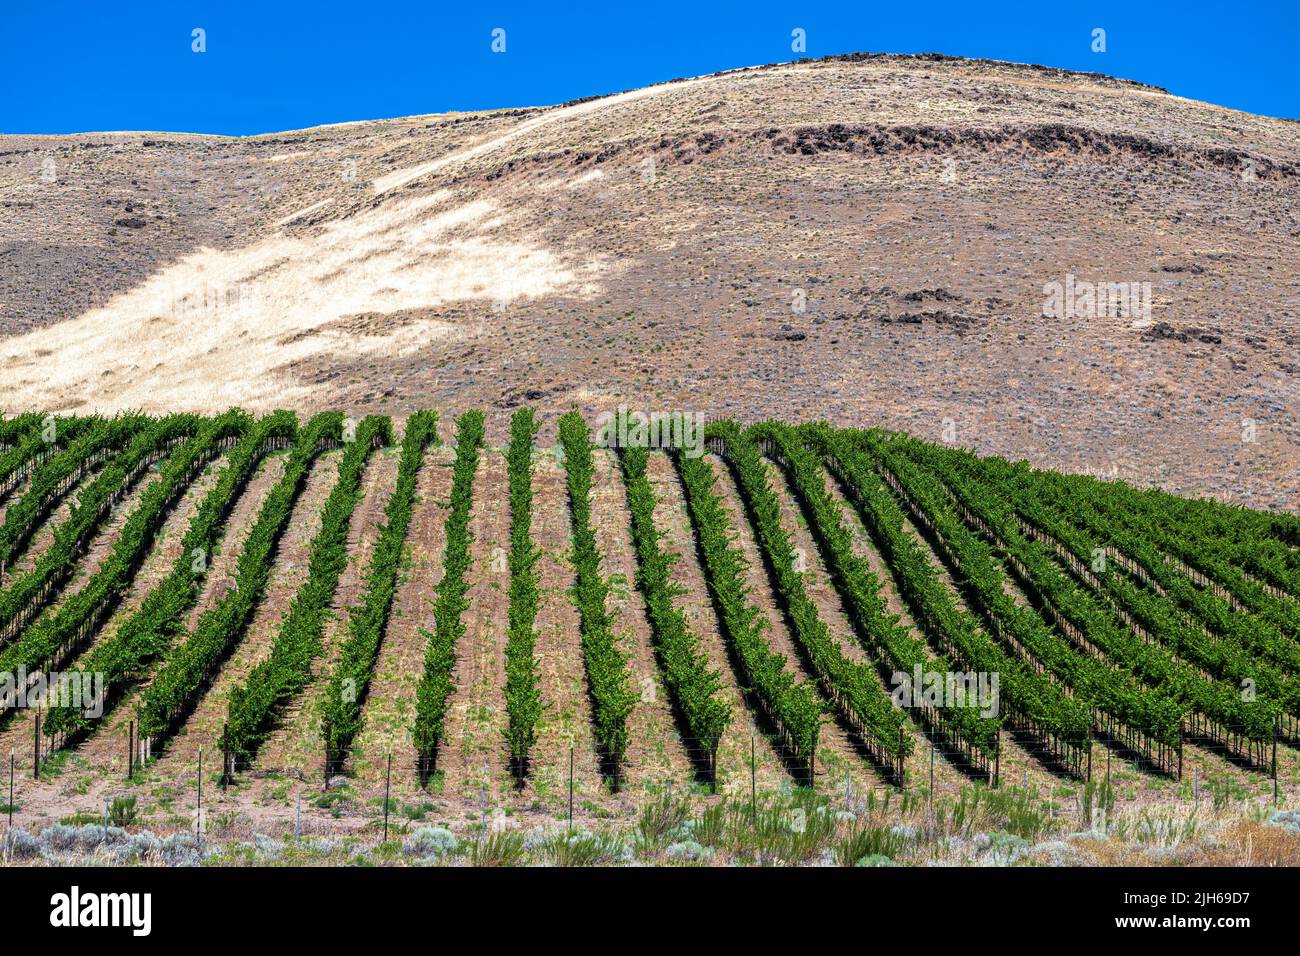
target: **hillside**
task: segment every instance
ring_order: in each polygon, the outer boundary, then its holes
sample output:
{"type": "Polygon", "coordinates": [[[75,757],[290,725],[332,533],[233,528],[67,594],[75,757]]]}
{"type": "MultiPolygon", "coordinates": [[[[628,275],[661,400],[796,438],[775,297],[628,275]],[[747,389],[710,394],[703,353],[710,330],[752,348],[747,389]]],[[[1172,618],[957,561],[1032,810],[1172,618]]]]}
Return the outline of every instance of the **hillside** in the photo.
{"type": "Polygon", "coordinates": [[[771,416],[903,429],[1014,458],[1292,511],[1300,491],[1300,225],[1297,221],[1300,125],[1182,99],[1155,88],[1094,75],[982,61],[865,55],[741,70],[557,106],[362,122],[247,138],[141,133],[0,137],[0,371],[6,412],[343,407],[354,413],[488,407],[490,439],[501,442],[505,412],[523,403],[550,414],[576,406],[590,417],[620,404],[756,420],[771,416]],[[1045,285],[1079,281],[1151,283],[1150,317],[1043,318],[1045,285]]]}

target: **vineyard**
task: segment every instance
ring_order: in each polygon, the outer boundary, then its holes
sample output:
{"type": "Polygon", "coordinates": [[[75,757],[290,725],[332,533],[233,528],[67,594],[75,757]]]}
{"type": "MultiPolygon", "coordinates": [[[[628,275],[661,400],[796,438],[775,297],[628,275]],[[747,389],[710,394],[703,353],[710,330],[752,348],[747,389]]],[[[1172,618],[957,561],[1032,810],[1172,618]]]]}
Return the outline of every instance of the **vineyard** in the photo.
{"type": "Polygon", "coordinates": [[[424,794],[525,807],[593,806],[675,783],[703,794],[803,788],[821,790],[1083,785],[1122,766],[1134,789],[1157,799],[1193,775],[1267,793],[1295,785],[1300,746],[1300,519],[1047,471],[893,433],[810,424],[711,422],[698,448],[612,447],[575,411],[548,423],[526,408],[499,424],[472,410],[450,421],[429,410],[405,418],[272,415],[74,417],[21,416],[0,421],[0,742],[57,805],[60,794],[142,792],[204,774],[225,793],[264,805],[285,799],[284,780],[311,784],[321,792],[424,794]],[[505,446],[489,444],[490,426],[508,425],[505,446]]]}

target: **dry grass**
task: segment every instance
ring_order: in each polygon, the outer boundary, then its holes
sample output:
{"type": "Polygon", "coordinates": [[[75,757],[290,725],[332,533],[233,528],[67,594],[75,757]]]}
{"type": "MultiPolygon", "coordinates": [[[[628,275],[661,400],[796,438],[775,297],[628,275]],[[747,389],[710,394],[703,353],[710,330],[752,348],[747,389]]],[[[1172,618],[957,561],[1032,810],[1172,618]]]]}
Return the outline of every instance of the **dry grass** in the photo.
{"type": "Polygon", "coordinates": [[[159,273],[140,286],[81,318],[5,342],[14,406],[60,409],[83,398],[87,381],[96,383],[91,406],[102,411],[141,407],[199,409],[225,405],[264,408],[307,401],[312,391],[285,378],[279,371],[285,365],[319,357],[402,356],[439,340],[462,341],[478,330],[452,327],[431,318],[402,324],[384,334],[346,335],[327,328],[331,322],[362,313],[414,310],[467,298],[507,302],[573,287],[577,276],[541,247],[499,237],[508,216],[488,200],[460,201],[447,190],[424,196],[398,199],[352,217],[335,221],[306,237],[275,235],[234,251],[201,250],[159,273]]]}

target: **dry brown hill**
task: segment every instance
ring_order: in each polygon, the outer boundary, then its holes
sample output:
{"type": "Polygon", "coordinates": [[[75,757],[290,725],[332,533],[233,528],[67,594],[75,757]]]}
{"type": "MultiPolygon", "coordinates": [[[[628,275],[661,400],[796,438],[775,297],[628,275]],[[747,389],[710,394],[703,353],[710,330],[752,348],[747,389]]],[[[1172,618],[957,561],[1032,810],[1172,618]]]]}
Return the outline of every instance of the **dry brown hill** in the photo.
{"type": "Polygon", "coordinates": [[[621,403],[653,410],[882,424],[999,453],[1273,507],[1297,507],[1300,477],[1300,125],[1182,99],[1151,87],[1089,74],[947,57],[853,56],[736,71],[552,107],[364,122],[247,138],[138,133],[0,137],[0,394],[6,411],[330,406],[399,412],[418,406],[608,410],[621,403]],[[1098,283],[1150,283],[1150,314],[1043,318],[1046,285],[1069,278],[1098,283]]]}

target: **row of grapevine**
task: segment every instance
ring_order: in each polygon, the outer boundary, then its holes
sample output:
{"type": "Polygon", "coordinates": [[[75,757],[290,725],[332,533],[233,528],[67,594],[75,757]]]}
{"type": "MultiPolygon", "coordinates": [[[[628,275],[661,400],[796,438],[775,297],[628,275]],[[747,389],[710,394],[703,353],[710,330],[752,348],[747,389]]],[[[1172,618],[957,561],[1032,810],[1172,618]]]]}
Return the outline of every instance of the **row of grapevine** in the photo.
{"type": "Polygon", "coordinates": [[[39,431],[43,421],[43,416],[36,412],[25,412],[12,417],[0,417],[0,451],[8,450],[16,445],[25,437],[34,431],[39,431]]]}
{"type": "MultiPolygon", "coordinates": [[[[940,482],[875,434],[860,435],[892,490],[911,506],[923,530],[928,530],[941,554],[953,563],[969,594],[990,625],[995,636],[1027,660],[1037,661],[1082,699],[1117,722],[1134,749],[1148,750],[1154,742],[1159,762],[1168,770],[1181,740],[1181,720],[1188,708],[1164,696],[1144,689],[1134,675],[1076,649],[1030,609],[1017,603],[1006,590],[1004,575],[997,567],[989,548],[969,530],[953,508],[940,482]]],[[[1113,724],[1094,721],[1094,727],[1113,729],[1113,724]]]]}
{"type": "Polygon", "coordinates": [[[34,471],[25,493],[6,510],[3,523],[0,527],[0,566],[9,566],[20,554],[41,520],[50,513],[60,496],[109,455],[121,451],[149,420],[133,415],[98,421],[64,449],[54,455],[34,471]]]}
{"type": "Polygon", "coordinates": [[[1266,591],[1279,598],[1300,598],[1300,552],[1287,545],[1288,535],[1300,529],[1300,520],[1293,514],[1260,512],[1212,500],[1180,498],[1157,489],[1136,490],[1122,483],[1092,481],[1092,485],[1101,487],[1105,495],[1134,515],[1143,515],[1182,536],[1212,560],[1246,573],[1261,582],[1266,591]]]}
{"type": "Polygon", "coordinates": [[[1247,579],[1256,583],[1273,598],[1284,601],[1300,599],[1300,554],[1275,538],[1260,536],[1235,536],[1231,530],[1218,531],[1202,525],[1197,512],[1191,512],[1178,524],[1191,527],[1198,542],[1203,544],[1222,560],[1247,575],[1247,579]]]}
{"type": "Polygon", "coordinates": [[[1274,624],[1248,611],[1238,611],[1213,589],[1200,587],[1146,538],[1130,529],[1118,516],[1111,483],[1079,483],[1058,481],[1058,476],[992,459],[979,459],[965,455],[978,474],[1000,486],[1004,480],[1021,501],[1031,500],[1050,506],[1056,514],[1106,544],[1107,554],[1181,609],[1224,644],[1237,647],[1261,663],[1275,668],[1293,681],[1300,673],[1300,646],[1286,637],[1274,624]]]}
{"type": "Polygon", "coordinates": [[[559,420],[559,440],[563,454],[573,532],[572,554],[576,580],[573,593],[579,611],[581,643],[589,693],[592,702],[595,737],[617,785],[620,762],[628,742],[627,720],[637,697],[631,690],[626,656],[620,651],[607,607],[608,583],[601,573],[601,558],[591,521],[591,489],[594,469],[590,431],[578,412],[569,412],[559,420]]]}
{"type": "Polygon", "coordinates": [[[85,584],[52,614],[41,617],[23,633],[22,637],[0,653],[0,671],[12,673],[18,670],[59,669],[85,646],[125,593],[149,553],[169,511],[204,468],[219,455],[225,440],[238,438],[251,423],[242,411],[233,411],[203,423],[196,436],[179,447],[164,464],[158,476],[148,484],[138,504],[124,524],[111,551],[85,584]]]}
{"type": "MultiPolygon", "coordinates": [[[[835,704],[845,722],[852,726],[880,763],[893,767],[901,781],[903,762],[914,746],[905,716],[882,687],[873,668],[848,658],[808,595],[792,542],[780,521],[780,503],[771,486],[762,457],[756,445],[732,421],[710,423],[705,437],[730,465],[753,528],[756,541],[775,585],[774,589],[795,642],[818,679],[824,692],[835,704]]],[[[976,729],[978,745],[996,750],[997,721],[987,720],[976,729]]],[[[953,715],[959,721],[962,713],[980,723],[977,712],[965,710],[953,715]]]]}
{"type": "Polygon", "coordinates": [[[79,494],[77,503],[66,520],[55,529],[53,542],[30,571],[16,579],[0,596],[0,645],[8,644],[56,596],[75,570],[77,561],[115,505],[126,495],[147,468],[177,442],[193,436],[198,431],[201,419],[191,415],[175,415],[149,424],[134,434],[128,446],[79,494]]]}
{"type": "Polygon", "coordinates": [[[9,420],[8,440],[0,454],[0,503],[4,502],[26,478],[57,453],[64,446],[103,420],[95,416],[43,419],[35,415],[25,415],[9,420]]]}
{"type": "MultiPolygon", "coordinates": [[[[1265,659],[1261,659],[1231,635],[1210,635],[1178,607],[1167,591],[1148,588],[1126,568],[1124,561],[1096,561],[1106,551],[1098,540],[1051,504],[1051,494],[1029,479],[1025,471],[1008,470],[995,482],[963,454],[927,448],[926,455],[944,454],[966,479],[979,484],[987,495],[997,493],[1012,502],[1026,534],[1045,537],[1050,546],[1061,549],[1068,570],[1127,615],[1133,625],[1211,677],[1242,687],[1253,683],[1264,697],[1274,699],[1287,712],[1300,715],[1300,681],[1265,659]]],[[[1162,561],[1154,565],[1172,584],[1195,590],[1189,581],[1162,561]]]]}
{"type": "MultiPolygon", "coordinates": [[[[93,648],[78,666],[81,672],[102,675],[104,717],[135,683],[147,676],[150,667],[170,649],[188,613],[198,599],[210,565],[209,558],[217,548],[227,520],[237,500],[269,451],[288,446],[297,434],[297,420],[291,412],[279,411],[259,419],[227,454],[224,467],[196,511],[181,542],[179,553],[167,577],[150,591],[138,609],[93,648]]],[[[70,741],[90,731],[94,722],[76,708],[52,708],[44,724],[47,732],[70,741]]]]}
{"type": "MultiPolygon", "coordinates": [[[[1083,773],[1090,728],[1089,710],[1044,676],[998,646],[970,614],[960,609],[916,538],[904,526],[903,512],[855,443],[827,426],[801,426],[799,437],[813,446],[837,475],[890,568],[902,596],[920,626],[941,653],[950,654],[972,671],[999,675],[1000,697],[1006,704],[1009,725],[1037,739],[1044,757],[1050,755],[1077,775],[1083,773]]],[[[882,620],[883,608],[873,579],[871,587],[854,583],[870,574],[870,569],[848,551],[847,533],[837,528],[832,553],[852,606],[863,603],[862,593],[870,595],[869,611],[879,623],[874,626],[893,666],[907,673],[916,668],[950,667],[945,657],[927,664],[923,648],[891,620],[882,620]]],[[[780,453],[808,475],[813,470],[786,428],[776,428],[775,435],[780,453]]],[[[837,516],[818,476],[803,481],[816,489],[814,496],[822,502],[816,510],[837,516]]],[[[961,735],[969,739],[972,731],[967,730],[961,735]]]]}
{"type": "MultiPolygon", "coordinates": [[[[1105,732],[1162,763],[1180,750],[1185,728],[1260,766],[1275,734],[1300,742],[1300,608],[1290,591],[1300,580],[1293,522],[1257,512],[987,459],[899,435],[767,422],[749,429],[721,421],[705,434],[730,469],[785,621],[818,692],[765,638],[766,621],[746,589],[747,572],[710,461],[674,456],[706,581],[732,661],[749,699],[784,738],[786,755],[811,769],[828,700],[884,764],[900,763],[914,748],[906,719],[880,683],[917,669],[998,673],[1003,717],[980,717],[978,706],[924,705],[910,715],[978,767],[998,759],[1001,723],[1033,737],[1077,774],[1095,731],[1105,732]],[[856,663],[820,616],[782,520],[780,489],[787,482],[870,663],[856,663]],[[837,479],[887,564],[922,634],[912,633],[888,611],[880,578],[859,555],[822,465],[837,479]],[[906,511],[952,573],[972,609],[964,610],[903,517],[906,511]],[[766,455],[786,476],[774,485],[766,455]]],[[[278,543],[318,452],[343,443],[341,416],[319,416],[301,430],[287,411],[256,421],[234,409],[212,420],[194,415],[0,419],[0,494],[27,481],[0,518],[0,558],[8,558],[11,582],[0,593],[0,673],[76,668],[104,677],[108,708],[160,668],[142,696],[142,735],[174,733],[240,640],[264,595],[278,543]],[[235,586],[182,635],[231,509],[268,451],[294,441],[293,449],[239,556],[235,586]],[[229,458],[195,514],[168,575],[119,626],[103,626],[128,594],[171,511],[202,470],[224,452],[229,458]],[[157,467],[101,561],[79,580],[84,555],[117,504],[151,467],[157,467]],[[76,501],[31,569],[15,576],[11,568],[63,495],[77,485],[76,501]]],[[[393,440],[388,419],[368,418],[343,457],[312,548],[308,576],[278,629],[271,654],[229,697],[228,744],[240,758],[256,753],[283,706],[309,682],[346,556],[347,533],[371,449],[393,440]]],[[[718,746],[733,718],[717,674],[675,602],[671,555],[661,546],[645,448],[618,452],[652,644],[679,723],[713,776],[718,746]]],[[[559,452],[565,469],[583,664],[601,756],[618,781],[636,696],[615,628],[591,511],[596,459],[589,429],[576,412],[559,420],[559,452]]],[[[421,412],[408,421],[396,486],[323,696],[326,760],[338,765],[352,745],[390,615],[425,451],[436,439],[436,415],[421,412]]],[[[541,717],[536,619],[541,598],[532,519],[536,416],[526,409],[513,416],[508,454],[511,524],[505,744],[522,783],[541,717]]],[[[415,737],[425,778],[444,736],[458,643],[466,632],[473,486],[484,444],[484,416],[474,411],[460,418],[445,559],[417,699],[415,737]]],[[[59,747],[103,724],[76,709],[55,707],[41,724],[59,747]]]]}
{"type": "Polygon", "coordinates": [[[463,616],[469,605],[466,575],[469,569],[472,535],[469,526],[473,497],[473,486],[484,441],[484,414],[477,409],[462,413],[456,423],[456,450],[449,510],[444,524],[445,538],[443,574],[435,590],[433,633],[421,630],[427,642],[423,674],[417,688],[414,739],[419,757],[419,772],[423,783],[436,768],[436,760],[454,687],[453,672],[456,660],[456,646],[466,630],[463,616]]]}
{"type": "Polygon", "coordinates": [[[416,498],[417,480],[428,446],[437,444],[437,413],[422,410],[410,416],[406,421],[396,483],[385,510],[385,520],[365,575],[365,591],[362,601],[349,609],[348,634],[343,642],[325,693],[323,731],[327,765],[333,767],[340,763],[362,725],[362,709],[391,610],[407,535],[416,498]]]}
{"type": "MultiPolygon", "coordinates": [[[[1225,740],[1236,734],[1255,741],[1271,740],[1276,719],[1276,701],[1243,699],[1239,688],[1206,677],[1157,643],[1147,643],[1114,614],[1113,609],[1099,606],[1087,590],[1071,581],[1039,542],[1024,537],[1000,497],[970,483],[943,458],[934,456],[925,463],[955,498],[963,510],[982,523],[996,543],[1009,554],[1013,571],[1029,593],[1051,608],[1107,659],[1132,673],[1144,686],[1184,705],[1220,726],[1225,740]]],[[[921,445],[911,440],[900,440],[894,443],[918,455],[924,453],[921,445]]]]}
{"type": "Polygon", "coordinates": [[[239,641],[265,591],[275,552],[312,465],[322,450],[340,443],[344,418],[338,413],[321,413],[301,429],[287,459],[283,475],[269,493],[243,543],[234,574],[234,588],[201,616],[192,634],[168,657],[141,699],[141,736],[160,740],[172,733],[201,697],[219,667],[239,641]]]}
{"type": "Polygon", "coordinates": [[[523,408],[515,412],[511,419],[511,439],[507,455],[511,524],[509,607],[505,656],[507,725],[506,740],[511,756],[511,765],[519,782],[526,778],[529,756],[536,739],[536,725],[543,712],[539,686],[539,665],[535,655],[536,634],[535,621],[539,605],[538,552],[531,534],[533,497],[532,480],[532,460],[534,437],[538,429],[532,409],[523,408]]]}
{"type": "Polygon", "coordinates": [[[760,609],[750,602],[745,577],[746,559],[733,544],[731,521],[720,496],[713,491],[717,478],[705,457],[674,456],[682,484],[708,588],[719,615],[722,631],[740,671],[741,685],[752,689],[752,698],[778,732],[787,751],[794,760],[812,767],[824,712],[811,686],[786,669],[786,657],[772,650],[763,632],[768,622],[760,609]]]}
{"type": "Polygon", "coordinates": [[[638,560],[637,583],[645,601],[655,652],[674,702],[685,721],[690,736],[708,756],[708,776],[716,782],[716,758],[721,739],[733,717],[730,705],[722,697],[723,682],[720,674],[709,667],[699,637],[690,630],[684,612],[674,604],[674,598],[682,591],[671,582],[671,568],[678,558],[660,547],[661,533],[654,519],[655,495],[646,473],[648,454],[645,448],[635,447],[622,450],[620,457],[631,521],[631,533],[638,560]]]}
{"type": "Polygon", "coordinates": [[[367,416],[360,422],[339,463],[337,477],[321,511],[321,523],[310,547],[306,580],[301,585],[281,623],[269,653],[229,695],[225,736],[226,753],[236,762],[252,758],[268,735],[284,704],[304,689],[311,680],[313,662],[322,652],[324,630],[340,577],[348,564],[348,534],[352,515],[362,498],[362,478],[374,449],[393,443],[391,419],[380,416],[367,416]]]}
{"type": "Polygon", "coordinates": [[[0,453],[0,503],[6,500],[32,470],[43,460],[42,456],[51,453],[55,446],[46,442],[38,430],[21,436],[17,444],[8,446],[0,453]]]}
{"type": "MultiPolygon", "coordinates": [[[[1124,526],[1176,560],[1190,577],[1228,602],[1236,609],[1247,611],[1280,630],[1292,643],[1300,643],[1300,603],[1282,596],[1233,565],[1233,546],[1223,540],[1200,535],[1194,521],[1181,525],[1171,523],[1153,504],[1154,497],[1108,485],[1109,510],[1124,526]]],[[[1073,487],[1083,484],[1069,475],[1065,482],[1073,487]]]]}

